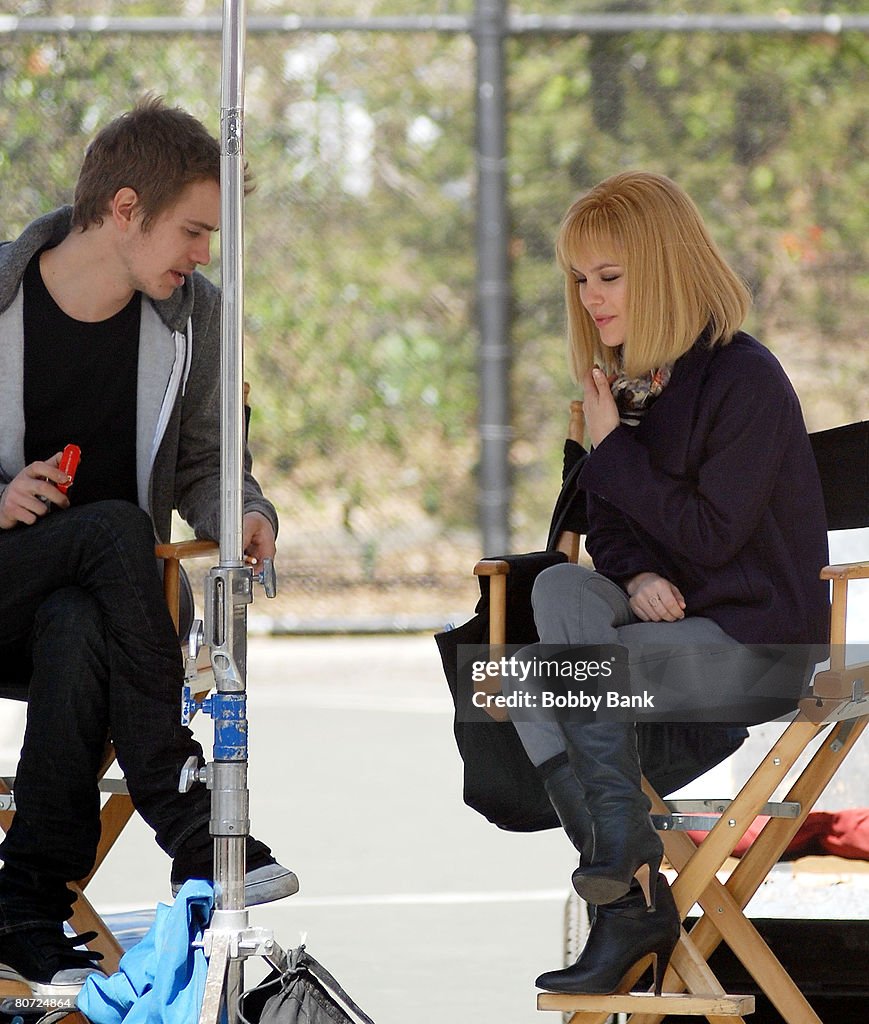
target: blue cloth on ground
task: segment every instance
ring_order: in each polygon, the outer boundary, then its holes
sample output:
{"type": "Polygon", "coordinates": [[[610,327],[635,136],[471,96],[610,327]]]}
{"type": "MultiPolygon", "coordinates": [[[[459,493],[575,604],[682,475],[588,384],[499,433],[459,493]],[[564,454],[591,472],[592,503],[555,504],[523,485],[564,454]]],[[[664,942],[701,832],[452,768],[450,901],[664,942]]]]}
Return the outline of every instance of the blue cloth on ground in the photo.
{"type": "Polygon", "coordinates": [[[92,1024],[189,1024],[198,1020],[204,995],[207,967],[204,951],[192,944],[201,939],[210,919],[214,901],[213,883],[193,878],[184,884],[172,905],[158,903],[155,920],[145,937],[122,957],[118,972],[108,977],[97,975],[89,976],[77,999],[78,1008],[92,1024]]]}

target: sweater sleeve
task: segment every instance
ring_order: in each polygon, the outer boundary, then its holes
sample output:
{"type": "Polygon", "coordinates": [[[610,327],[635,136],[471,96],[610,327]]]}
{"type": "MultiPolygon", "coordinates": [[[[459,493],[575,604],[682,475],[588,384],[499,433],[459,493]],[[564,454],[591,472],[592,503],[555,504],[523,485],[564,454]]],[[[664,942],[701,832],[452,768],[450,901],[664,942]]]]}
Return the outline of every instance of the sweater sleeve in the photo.
{"type": "MultiPolygon", "coordinates": [[[[195,333],[199,340],[194,346],[187,400],[183,402],[177,469],[175,503],[181,516],[193,526],[198,537],[216,538],[220,536],[220,378],[216,368],[220,366],[220,304],[216,301],[195,333]]],[[[243,466],[243,512],[259,511],[270,521],[276,536],[278,531],[278,518],[274,506],[264,496],[259,484],[251,472],[251,455],[245,443],[243,466]]]]}
{"type": "Polygon", "coordinates": [[[673,574],[640,538],[637,530],[627,517],[609,503],[594,495],[589,495],[589,520],[595,524],[586,537],[586,549],[593,562],[595,570],[621,585],[642,572],[654,572],[669,579],[673,574]]]}
{"type": "Polygon", "coordinates": [[[610,504],[634,521],[668,552],[701,567],[716,568],[729,562],[754,533],[772,494],[786,439],[796,416],[801,417],[798,401],[780,366],[772,359],[757,358],[739,361],[730,371],[706,382],[702,420],[706,434],[701,461],[693,478],[670,475],[656,465],[649,451],[626,426],[619,426],[593,451],[581,474],[580,485],[610,504]]]}

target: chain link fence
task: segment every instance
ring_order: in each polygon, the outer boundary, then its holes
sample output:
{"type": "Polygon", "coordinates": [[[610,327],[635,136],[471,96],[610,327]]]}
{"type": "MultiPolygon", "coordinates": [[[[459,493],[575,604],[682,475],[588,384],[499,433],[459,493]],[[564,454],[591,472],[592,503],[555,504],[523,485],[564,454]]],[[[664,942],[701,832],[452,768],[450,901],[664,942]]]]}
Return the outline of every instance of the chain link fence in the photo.
{"type": "MultiPolygon", "coordinates": [[[[281,511],[279,600],[255,610],[298,623],[434,623],[475,602],[471,569],[482,548],[477,525],[479,473],[475,228],[475,47],[470,2],[435,5],[438,17],[456,16],[450,31],[368,30],[275,28],[248,32],[246,150],[259,187],[246,203],[246,376],[252,387],[251,439],[257,473],[281,511]]],[[[560,216],[577,193],[617,170],[639,166],[670,174],[694,195],[731,262],[749,279],[757,300],[749,327],[781,357],[801,396],[811,430],[866,417],[869,272],[867,79],[869,38],[861,27],[793,31],[680,28],[661,19],[651,28],[618,20],[627,15],[666,14],[667,4],[623,3],[578,5],[609,19],[582,31],[514,26],[506,35],[507,155],[512,293],[511,524],[515,550],[542,545],[555,493],[572,386],[565,359],[562,286],[551,252],[560,216]]],[[[205,5],[188,2],[172,31],[94,30],[0,21],[0,173],[4,238],[12,237],[34,216],[68,200],[84,147],[95,130],[149,89],[189,109],[218,133],[220,37],[197,26],[205,5]]],[[[18,16],[179,15],[176,4],[33,2],[18,16]]],[[[328,4],[329,18],[427,14],[424,5],[349,2],[328,4]]],[[[715,4],[717,12],[773,16],[776,4],[715,4]]],[[[577,3],[536,3],[540,16],[577,15],[577,3]]],[[[251,18],[291,12],[277,1],[249,4],[251,18]]]]}

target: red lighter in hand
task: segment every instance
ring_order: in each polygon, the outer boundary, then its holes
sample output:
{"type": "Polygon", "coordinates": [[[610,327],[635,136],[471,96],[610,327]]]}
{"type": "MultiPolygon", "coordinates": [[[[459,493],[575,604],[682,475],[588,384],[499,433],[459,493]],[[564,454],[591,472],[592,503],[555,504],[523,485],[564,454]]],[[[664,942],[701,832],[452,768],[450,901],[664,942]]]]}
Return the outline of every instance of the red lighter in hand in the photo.
{"type": "Polygon", "coordinates": [[[77,445],[69,444],[64,449],[59,464],[59,469],[67,474],[70,479],[68,483],[64,484],[59,483],[55,486],[63,493],[66,494],[74,479],[81,457],[81,450],[77,445]]]}

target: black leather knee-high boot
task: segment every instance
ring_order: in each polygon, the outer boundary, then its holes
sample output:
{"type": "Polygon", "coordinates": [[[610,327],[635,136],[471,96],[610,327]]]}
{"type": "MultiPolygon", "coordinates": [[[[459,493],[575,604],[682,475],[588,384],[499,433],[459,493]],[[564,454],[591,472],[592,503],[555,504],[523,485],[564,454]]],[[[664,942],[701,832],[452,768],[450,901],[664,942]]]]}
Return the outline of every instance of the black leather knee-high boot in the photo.
{"type": "Polygon", "coordinates": [[[554,809],[568,838],[580,855],[581,863],[591,863],[593,858],[594,841],[592,820],[586,805],[585,794],[571,765],[565,760],[559,766],[543,775],[542,781],[554,809]]]}
{"type": "Polygon", "coordinates": [[[649,907],[654,907],[655,887],[664,848],[651,823],[649,800],[642,791],[635,727],[632,723],[592,722],[588,723],[569,722],[564,725],[570,763],[586,795],[586,802],[593,824],[594,845],[591,861],[584,860],[573,874],[573,885],[579,895],[589,903],[598,905],[611,903],[627,894],[635,877],[640,883],[649,907]]]}

